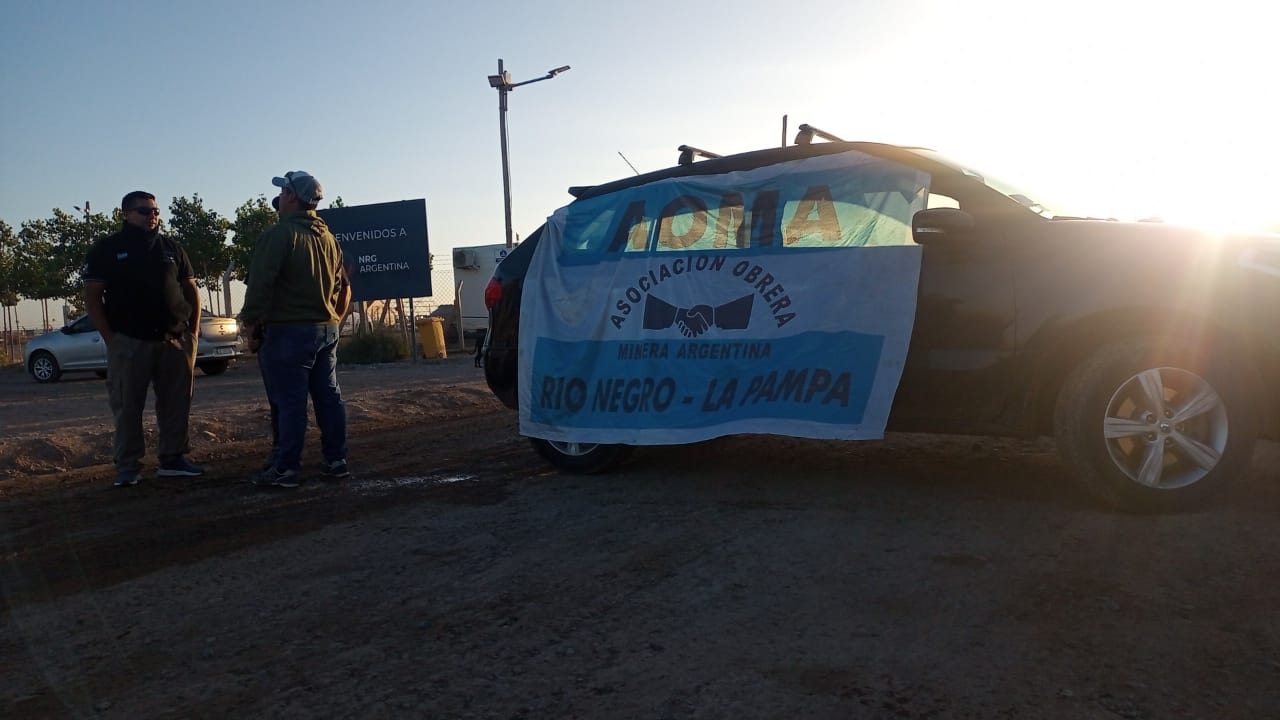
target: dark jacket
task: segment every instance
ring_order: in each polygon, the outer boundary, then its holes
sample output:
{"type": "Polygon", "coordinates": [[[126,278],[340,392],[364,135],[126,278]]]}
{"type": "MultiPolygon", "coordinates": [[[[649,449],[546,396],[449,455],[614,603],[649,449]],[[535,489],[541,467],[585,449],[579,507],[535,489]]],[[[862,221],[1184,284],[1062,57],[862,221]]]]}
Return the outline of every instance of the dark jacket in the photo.
{"type": "Polygon", "coordinates": [[[87,256],[83,279],[105,283],[104,305],[108,323],[112,330],[137,339],[152,340],[178,336],[190,330],[189,324],[193,309],[183,294],[182,284],[193,277],[190,261],[185,251],[178,242],[159,233],[126,225],[121,231],[95,242],[87,256]]]}
{"type": "Polygon", "coordinates": [[[336,323],[341,320],[336,307],[340,293],[346,282],[342,264],[342,254],[336,240],[323,220],[313,211],[291,213],[269,228],[257,239],[248,274],[245,302],[240,314],[241,321],[250,324],[301,323],[336,323]]]}

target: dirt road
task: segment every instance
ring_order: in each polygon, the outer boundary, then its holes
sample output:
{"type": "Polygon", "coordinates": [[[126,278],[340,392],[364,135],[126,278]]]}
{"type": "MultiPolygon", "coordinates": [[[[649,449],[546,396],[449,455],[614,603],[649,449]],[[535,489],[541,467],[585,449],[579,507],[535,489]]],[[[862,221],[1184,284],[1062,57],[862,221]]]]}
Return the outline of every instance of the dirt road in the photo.
{"type": "Polygon", "coordinates": [[[580,478],[551,473],[516,434],[516,418],[490,398],[468,357],[431,364],[342,369],[352,421],[352,482],[310,482],[295,491],[262,492],[240,482],[266,454],[264,408],[251,366],[197,381],[195,458],[210,470],[196,481],[153,480],[123,491],[111,489],[102,383],[92,378],[39,387],[12,373],[0,376],[0,526],[5,613],[0,616],[0,717],[879,718],[1272,718],[1280,716],[1280,553],[1276,445],[1266,444],[1229,501],[1204,513],[1159,517],[1124,516],[1099,509],[1072,485],[1046,443],[894,434],[882,442],[835,443],[752,436],[644,450],[611,476],[580,478]]]}

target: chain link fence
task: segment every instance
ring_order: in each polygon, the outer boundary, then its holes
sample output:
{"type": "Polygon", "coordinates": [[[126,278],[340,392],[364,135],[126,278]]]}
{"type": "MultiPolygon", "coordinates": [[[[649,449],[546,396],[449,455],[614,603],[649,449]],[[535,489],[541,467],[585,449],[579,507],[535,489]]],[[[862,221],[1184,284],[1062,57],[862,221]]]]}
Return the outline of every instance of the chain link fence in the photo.
{"type": "MultiPolygon", "coordinates": [[[[432,295],[423,297],[381,300],[358,303],[345,320],[342,329],[344,335],[355,334],[363,323],[367,323],[366,327],[376,331],[401,333],[407,347],[413,342],[420,343],[416,328],[418,322],[433,317],[441,318],[446,348],[451,353],[474,353],[484,336],[460,331],[463,327],[456,302],[460,292],[453,267],[436,267],[431,272],[432,295]]],[[[479,303],[477,292],[463,293],[467,303],[479,303]]],[[[483,311],[481,307],[469,308],[465,309],[469,315],[483,311]]],[[[421,346],[417,344],[414,352],[421,352],[421,346]]]]}
{"type": "MultiPolygon", "coordinates": [[[[441,318],[447,350],[452,353],[475,353],[477,343],[483,338],[470,333],[459,333],[461,325],[456,302],[458,291],[452,266],[434,267],[431,274],[432,295],[424,297],[371,301],[355,306],[344,321],[342,328],[343,335],[353,335],[364,321],[369,329],[401,333],[407,347],[415,346],[415,352],[420,352],[420,346],[416,346],[416,322],[433,316],[441,318]]],[[[4,326],[0,328],[0,366],[12,365],[22,362],[26,342],[33,337],[62,325],[51,322],[55,327],[26,327],[18,323],[15,314],[7,317],[4,326]]],[[[469,303],[480,304],[479,295],[473,291],[464,295],[469,303]]],[[[473,308],[467,307],[468,315],[483,311],[482,307],[473,308]]],[[[479,282],[468,277],[464,282],[479,282]]]]}

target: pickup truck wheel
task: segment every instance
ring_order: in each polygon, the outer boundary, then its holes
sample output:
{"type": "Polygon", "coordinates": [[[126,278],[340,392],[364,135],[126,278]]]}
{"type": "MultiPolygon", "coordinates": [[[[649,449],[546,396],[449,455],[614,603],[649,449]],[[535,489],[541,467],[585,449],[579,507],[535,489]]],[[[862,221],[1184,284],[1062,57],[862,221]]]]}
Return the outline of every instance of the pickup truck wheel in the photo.
{"type": "Polygon", "coordinates": [[[197,364],[203,374],[212,376],[224,373],[229,368],[229,361],[225,360],[212,360],[210,361],[203,361],[197,364]]]}
{"type": "Polygon", "coordinates": [[[1059,450],[1091,493],[1114,508],[1138,512],[1188,510],[1203,507],[1248,466],[1256,442],[1257,420],[1249,369],[1224,358],[1206,358],[1190,350],[1192,343],[1174,345],[1145,338],[1111,343],[1100,348],[1073,371],[1062,389],[1055,410],[1055,429],[1059,450]]]}
{"type": "Polygon", "coordinates": [[[44,351],[37,351],[30,357],[28,370],[37,383],[48,383],[55,382],[61,377],[62,371],[56,359],[51,353],[44,351]]]}
{"type": "Polygon", "coordinates": [[[573,474],[592,474],[602,472],[622,461],[631,452],[632,447],[628,445],[575,443],[548,440],[537,438],[530,438],[531,443],[539,455],[561,470],[573,474]]]}

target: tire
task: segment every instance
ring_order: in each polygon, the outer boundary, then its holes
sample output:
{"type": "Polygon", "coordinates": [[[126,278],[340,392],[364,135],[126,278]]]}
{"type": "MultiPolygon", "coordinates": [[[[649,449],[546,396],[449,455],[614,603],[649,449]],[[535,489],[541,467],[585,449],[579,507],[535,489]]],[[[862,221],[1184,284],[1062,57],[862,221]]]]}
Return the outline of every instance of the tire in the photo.
{"type": "Polygon", "coordinates": [[[203,374],[212,376],[223,374],[229,368],[229,361],[225,360],[214,360],[210,361],[204,361],[197,364],[203,374]]]}
{"type": "Polygon", "coordinates": [[[531,443],[538,454],[562,471],[573,474],[593,474],[603,472],[624,460],[631,453],[632,447],[628,445],[606,444],[568,443],[537,438],[530,438],[531,443]]]}
{"type": "Polygon", "coordinates": [[[37,383],[50,383],[58,381],[62,375],[62,371],[56,359],[51,353],[44,351],[37,351],[30,357],[28,370],[37,383]]]}
{"type": "Polygon", "coordinates": [[[1089,492],[1111,507],[1132,512],[1162,512],[1200,509],[1222,495],[1227,485],[1249,466],[1258,431],[1254,372],[1248,367],[1227,358],[1209,358],[1193,351],[1194,343],[1160,343],[1152,338],[1137,338],[1104,345],[1072,371],[1061,391],[1055,409],[1054,426],[1060,452],[1089,492]]]}

